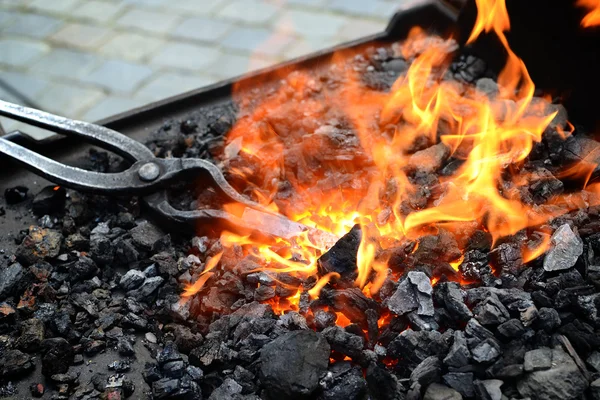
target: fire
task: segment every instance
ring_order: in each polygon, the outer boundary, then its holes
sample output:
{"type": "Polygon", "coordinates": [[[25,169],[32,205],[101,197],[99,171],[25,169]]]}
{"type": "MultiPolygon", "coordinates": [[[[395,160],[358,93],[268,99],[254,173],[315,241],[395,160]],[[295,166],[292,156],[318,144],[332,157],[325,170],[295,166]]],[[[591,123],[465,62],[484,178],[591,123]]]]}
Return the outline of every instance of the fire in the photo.
{"type": "Polygon", "coordinates": [[[584,17],[581,22],[581,27],[587,28],[600,25],[600,0],[578,0],[576,4],[579,7],[585,8],[589,11],[584,17]]]}
{"type": "MultiPolygon", "coordinates": [[[[241,110],[239,121],[229,133],[223,159],[224,168],[234,186],[257,202],[298,222],[342,237],[357,223],[361,228],[361,240],[357,252],[357,276],[353,284],[369,296],[375,295],[389,276],[389,255],[386,250],[406,241],[416,242],[413,253],[417,250],[420,238],[442,227],[454,233],[475,226],[490,233],[494,242],[523,230],[542,232],[541,239],[523,247],[523,259],[528,262],[542,255],[550,245],[549,234],[540,227],[553,218],[579,207],[597,204],[598,185],[588,183],[595,164],[585,161],[562,173],[564,177],[581,177],[583,191],[574,194],[556,196],[541,204],[532,204],[522,199],[522,190],[536,178],[523,167],[530,153],[558,115],[550,103],[534,97],[535,87],[524,64],[510,48],[505,33],[511,28],[504,0],[477,0],[478,15],[469,43],[486,31],[496,34],[508,53],[506,65],[499,75],[497,90],[485,93],[473,85],[446,78],[456,44],[453,40],[427,36],[421,29],[414,29],[406,41],[393,49],[410,64],[387,91],[370,90],[362,80],[364,70],[350,67],[337,59],[348,60],[347,54],[335,54],[329,71],[330,81],[315,79],[312,73],[303,70],[289,71],[258,100],[249,95],[248,82],[238,84],[236,92],[241,110]],[[449,174],[434,175],[450,157],[460,165],[449,174]]],[[[318,276],[318,258],[329,249],[314,243],[307,234],[291,239],[276,238],[275,243],[225,232],[220,239],[224,254],[230,252],[251,259],[259,265],[252,272],[262,271],[275,279],[281,272],[304,278],[315,277],[308,294],[315,299],[324,287],[342,279],[337,272],[318,276]]],[[[211,258],[198,281],[186,289],[184,296],[196,294],[209,279],[219,261],[219,255],[211,258]]],[[[298,307],[302,288],[298,286],[295,296],[268,300],[278,314],[298,307]]],[[[571,134],[567,126],[553,127],[564,136],[571,134]]],[[[450,264],[456,272],[465,255],[450,264]]],[[[338,312],[338,326],[343,318],[338,312]]]]}

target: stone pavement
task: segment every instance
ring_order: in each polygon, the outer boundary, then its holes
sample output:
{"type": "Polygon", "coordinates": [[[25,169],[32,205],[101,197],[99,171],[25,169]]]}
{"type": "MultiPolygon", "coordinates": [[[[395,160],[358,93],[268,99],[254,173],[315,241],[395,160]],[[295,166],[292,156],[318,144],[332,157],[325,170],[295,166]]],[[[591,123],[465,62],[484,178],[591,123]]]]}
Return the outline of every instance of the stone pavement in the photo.
{"type": "MultiPolygon", "coordinates": [[[[396,9],[410,6],[421,0],[0,0],[0,99],[28,104],[54,113],[88,121],[94,121],[129,109],[324,48],[383,30],[396,9]]],[[[2,119],[6,131],[19,128],[20,124],[2,119]]]]}

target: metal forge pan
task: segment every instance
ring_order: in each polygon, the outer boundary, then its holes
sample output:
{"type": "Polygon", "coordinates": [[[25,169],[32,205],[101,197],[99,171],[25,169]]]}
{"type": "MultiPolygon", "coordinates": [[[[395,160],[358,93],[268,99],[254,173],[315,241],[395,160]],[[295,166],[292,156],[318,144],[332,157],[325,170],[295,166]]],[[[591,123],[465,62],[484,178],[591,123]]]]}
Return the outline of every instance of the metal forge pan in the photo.
{"type": "MultiPolygon", "coordinates": [[[[419,26],[432,33],[443,35],[456,31],[456,22],[458,18],[458,5],[463,1],[430,0],[418,6],[398,12],[392,19],[384,32],[356,40],[247,75],[219,82],[215,84],[156,102],[103,120],[99,123],[142,142],[146,141],[151,133],[156,131],[168,120],[181,120],[188,114],[231,101],[232,87],[237,83],[251,91],[252,86],[244,83],[259,82],[265,84],[297,70],[307,70],[328,63],[336,52],[349,49],[353,53],[360,52],[360,49],[401,40],[406,37],[412,27],[419,26]]],[[[5,157],[0,157],[0,193],[4,193],[5,189],[19,185],[23,185],[29,188],[29,200],[15,205],[7,205],[3,196],[0,196],[0,207],[4,207],[6,214],[0,217],[0,248],[7,254],[13,254],[16,247],[14,236],[20,231],[35,223],[36,219],[31,212],[31,200],[33,195],[50,183],[28,171],[5,157]]],[[[48,157],[74,166],[89,153],[90,146],[65,137],[54,137],[41,143],[32,142],[17,132],[7,134],[10,138],[48,157]]],[[[0,265],[5,265],[7,260],[0,258],[0,265]]]]}

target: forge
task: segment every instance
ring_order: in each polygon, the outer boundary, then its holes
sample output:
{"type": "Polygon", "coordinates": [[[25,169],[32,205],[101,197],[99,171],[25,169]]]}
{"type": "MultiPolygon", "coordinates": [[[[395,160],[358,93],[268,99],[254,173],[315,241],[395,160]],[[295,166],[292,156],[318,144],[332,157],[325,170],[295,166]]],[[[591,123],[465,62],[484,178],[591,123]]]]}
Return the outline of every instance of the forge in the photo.
{"type": "MultiPolygon", "coordinates": [[[[463,12],[444,2],[432,1],[397,14],[384,33],[261,72],[176,97],[104,121],[100,124],[142,142],[158,159],[202,159],[217,167],[231,187],[258,207],[224,198],[198,178],[169,184],[166,199],[176,212],[152,214],[149,199],[122,190],[115,196],[98,195],[48,182],[4,158],[0,179],[3,184],[0,283],[0,396],[15,398],[77,399],[122,398],[240,400],[310,399],[327,400],[543,399],[600,398],[600,188],[597,177],[600,148],[588,102],[578,85],[568,94],[553,92],[535,65],[531,74],[527,68],[532,53],[515,52],[528,47],[527,39],[511,35],[511,18],[523,20],[515,2],[477,0],[467,4],[463,12]],[[186,216],[206,210],[193,226],[186,216]]],[[[119,173],[131,167],[124,158],[62,137],[53,143],[31,144],[19,132],[3,138],[63,162],[99,173],[119,173]]],[[[598,2],[580,1],[569,3],[580,36],[597,32],[598,2]]],[[[552,66],[546,75],[566,70],[552,66]]]]}

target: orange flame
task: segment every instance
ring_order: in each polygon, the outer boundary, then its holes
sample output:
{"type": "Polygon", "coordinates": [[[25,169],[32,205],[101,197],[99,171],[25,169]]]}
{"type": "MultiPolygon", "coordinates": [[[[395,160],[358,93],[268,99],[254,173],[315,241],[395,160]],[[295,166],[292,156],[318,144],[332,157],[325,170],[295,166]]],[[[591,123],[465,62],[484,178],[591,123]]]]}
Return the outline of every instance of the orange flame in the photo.
{"type": "Polygon", "coordinates": [[[578,0],[576,5],[580,7],[587,8],[588,12],[584,17],[581,22],[581,26],[585,28],[593,27],[600,25],[600,0],[578,0]]]}
{"type": "MultiPolygon", "coordinates": [[[[526,229],[543,233],[536,245],[523,247],[523,258],[527,263],[542,255],[549,246],[549,235],[539,227],[549,220],[577,208],[600,204],[600,185],[588,183],[595,164],[593,155],[555,176],[581,179],[583,192],[552,197],[544,204],[530,204],[522,199],[522,192],[535,177],[523,168],[529,154],[557,115],[550,103],[534,96],[535,87],[524,64],[510,48],[505,33],[511,29],[505,0],[477,0],[478,16],[468,42],[473,42],[484,32],[496,34],[508,53],[506,64],[499,76],[497,90],[485,94],[473,85],[446,78],[456,44],[453,40],[427,36],[421,29],[413,29],[406,41],[393,47],[395,54],[407,61],[408,69],[397,77],[389,91],[373,90],[364,84],[364,69],[347,64],[355,55],[341,52],[334,55],[328,71],[317,79],[313,70],[284,71],[269,82],[258,97],[254,95],[256,82],[242,81],[234,88],[242,115],[228,135],[222,165],[234,186],[257,202],[294,220],[341,237],[356,224],[360,224],[362,236],[357,255],[358,273],[354,284],[368,295],[376,293],[388,278],[388,250],[407,240],[414,241],[441,226],[451,231],[460,231],[460,227],[476,225],[490,233],[495,243],[501,238],[526,229]],[[461,164],[453,173],[440,176],[436,174],[450,158],[461,164]]],[[[317,275],[317,260],[328,249],[312,242],[307,234],[266,244],[252,237],[223,232],[220,241],[226,254],[238,252],[258,265],[255,270],[306,277],[317,275]]],[[[188,297],[202,288],[220,260],[214,257],[201,276],[185,293],[188,297]]],[[[319,278],[308,294],[315,299],[324,286],[334,284],[340,275],[330,272],[319,278]]],[[[285,301],[269,300],[276,310],[283,312],[282,307],[298,307],[301,289],[285,301]]],[[[571,134],[573,127],[550,127],[564,137],[571,134]]],[[[456,271],[463,258],[450,263],[456,271]]],[[[228,210],[237,215],[241,212],[231,205],[228,210]]]]}

